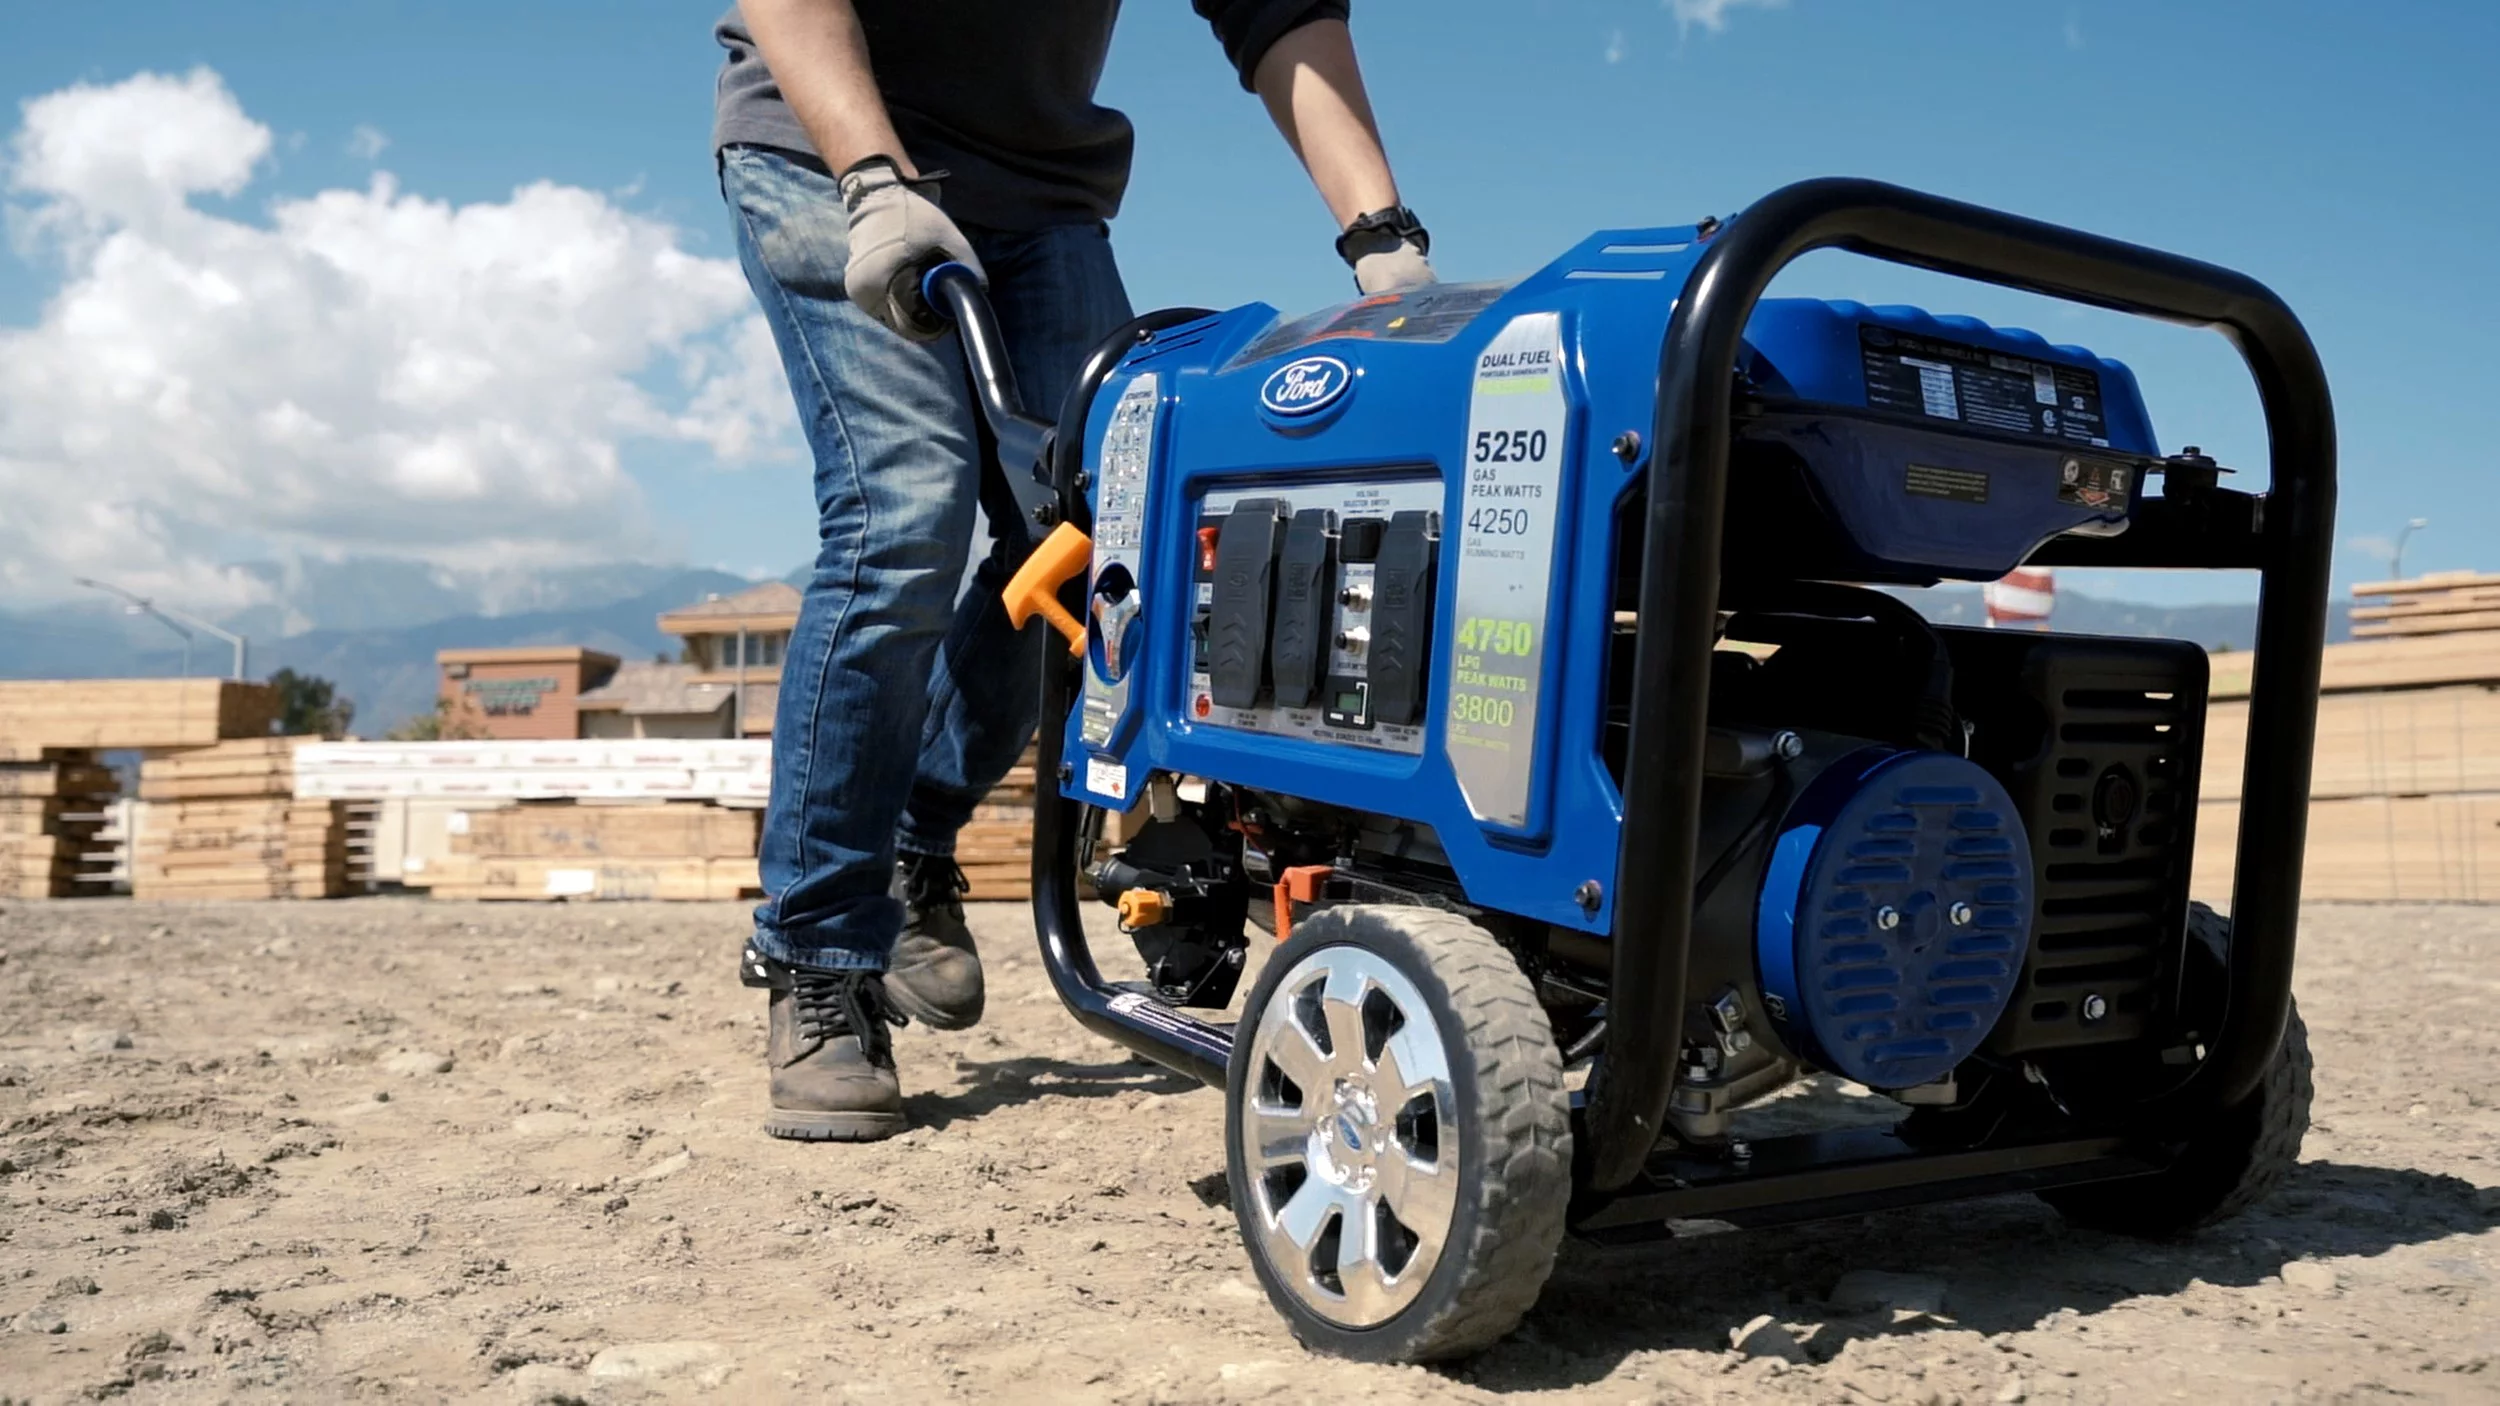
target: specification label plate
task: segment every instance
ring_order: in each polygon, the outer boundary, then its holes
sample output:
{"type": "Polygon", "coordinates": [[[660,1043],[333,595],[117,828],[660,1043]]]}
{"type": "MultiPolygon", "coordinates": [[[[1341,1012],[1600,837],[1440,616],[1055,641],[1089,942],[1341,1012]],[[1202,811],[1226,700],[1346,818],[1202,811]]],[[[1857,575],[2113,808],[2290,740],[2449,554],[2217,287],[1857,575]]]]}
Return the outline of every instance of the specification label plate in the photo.
{"type": "Polygon", "coordinates": [[[1444,732],[1446,753],[1475,819],[1491,825],[1524,830],[1530,823],[1540,685],[1543,673],[1568,417],[1559,313],[1540,312],[1515,317],[1476,359],[1464,455],[1465,489],[1457,521],[1443,528],[1457,543],[1454,617],[1438,625],[1446,646],[1449,709],[1444,732]]]}

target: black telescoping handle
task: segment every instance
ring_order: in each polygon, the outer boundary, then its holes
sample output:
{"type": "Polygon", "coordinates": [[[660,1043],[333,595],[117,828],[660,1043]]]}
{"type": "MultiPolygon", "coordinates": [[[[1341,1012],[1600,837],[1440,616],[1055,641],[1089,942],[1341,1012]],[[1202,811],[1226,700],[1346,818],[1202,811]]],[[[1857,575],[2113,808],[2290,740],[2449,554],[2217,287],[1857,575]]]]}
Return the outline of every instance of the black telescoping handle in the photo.
{"type": "Polygon", "coordinates": [[[1873,181],[1819,178],[1786,186],[1748,208],[1720,230],[1690,276],[1662,342],[1642,563],[1630,738],[1613,927],[1609,1051],[1588,1109],[1591,1190],[1612,1193],[1637,1177],[1662,1128],[1681,1047],[1710,670],[1731,431],[1730,390],[1744,325],[1773,276],[1807,251],[1832,248],[2117,311],[2219,330],[2239,349],[2258,387],[2270,437],[2271,479],[2256,546],[2262,589],[2233,901],[2234,930],[2224,1019],[2196,1073],[2163,1097],[2161,1116],[2186,1118],[2238,1102],[2255,1088],[2279,1048],[2288,1007],[2335,508],[2335,432],[2326,378],[2305,328],[2274,293],[2250,277],[2195,260],[1873,181]]]}
{"type": "Polygon", "coordinates": [[[951,325],[957,334],[982,420],[995,447],[994,462],[982,465],[985,485],[996,471],[995,487],[983,497],[995,520],[1012,510],[1016,531],[1029,544],[1060,518],[1058,496],[1049,485],[1046,457],[1051,447],[1052,425],[1026,412],[1000,327],[978,276],[962,263],[950,261],[933,266],[920,280],[921,295],[940,327],[951,325]]]}

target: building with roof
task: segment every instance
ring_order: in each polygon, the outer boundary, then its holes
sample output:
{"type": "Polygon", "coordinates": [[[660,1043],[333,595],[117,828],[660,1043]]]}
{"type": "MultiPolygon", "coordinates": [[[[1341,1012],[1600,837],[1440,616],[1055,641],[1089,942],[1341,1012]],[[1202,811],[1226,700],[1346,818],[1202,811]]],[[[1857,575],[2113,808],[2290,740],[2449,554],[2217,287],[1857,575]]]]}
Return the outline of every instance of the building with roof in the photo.
{"type": "Polygon", "coordinates": [[[604,685],[583,695],[578,704],[582,737],[596,739],[672,738],[679,739],[716,739],[736,736],[733,726],[734,691],[729,685],[697,682],[694,666],[683,662],[624,663],[604,685]]]}
{"type": "Polygon", "coordinates": [[[659,615],[658,628],[683,640],[687,684],[728,689],[731,717],[729,736],[768,737],[771,733],[783,661],[796,623],[801,597],[799,590],[785,582],[766,582],[737,593],[709,596],[705,601],[659,615]]]}
{"type": "Polygon", "coordinates": [[[624,662],[612,655],[571,645],[442,650],[437,654],[446,729],[451,735],[497,739],[598,738],[769,738],[786,649],[797,618],[801,593],[785,583],[771,582],[662,613],[657,627],[682,641],[679,661],[624,662]]]}
{"type": "Polygon", "coordinates": [[[443,720],[447,734],[496,739],[538,740],[581,736],[580,706],[582,697],[608,683],[620,666],[616,656],[576,646],[522,646],[516,647],[444,650],[437,653],[443,720]]]}

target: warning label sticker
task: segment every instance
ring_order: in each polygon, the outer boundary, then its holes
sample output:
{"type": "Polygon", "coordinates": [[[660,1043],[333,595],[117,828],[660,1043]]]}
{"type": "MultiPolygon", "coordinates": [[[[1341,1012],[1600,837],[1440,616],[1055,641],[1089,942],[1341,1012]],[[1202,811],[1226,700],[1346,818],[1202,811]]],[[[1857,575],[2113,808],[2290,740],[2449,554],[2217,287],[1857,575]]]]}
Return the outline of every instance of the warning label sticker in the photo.
{"type": "Polygon", "coordinates": [[[1941,339],[1918,336],[1873,324],[1860,324],[1860,340],[1868,407],[1945,420],[1997,431],[2100,446],[2108,444],[2100,379],[2097,371],[2002,353],[1941,339]]]}
{"type": "Polygon", "coordinates": [[[1909,495],[1976,504],[1988,503],[1990,480],[1985,472],[1947,468],[1912,463],[1906,467],[1904,488],[1909,495]]]}
{"type": "Polygon", "coordinates": [[[2134,477],[2130,466],[2097,459],[2070,456],[2061,465],[2058,499],[2061,503],[2103,510],[2125,510],[2129,501],[2134,477]]]}

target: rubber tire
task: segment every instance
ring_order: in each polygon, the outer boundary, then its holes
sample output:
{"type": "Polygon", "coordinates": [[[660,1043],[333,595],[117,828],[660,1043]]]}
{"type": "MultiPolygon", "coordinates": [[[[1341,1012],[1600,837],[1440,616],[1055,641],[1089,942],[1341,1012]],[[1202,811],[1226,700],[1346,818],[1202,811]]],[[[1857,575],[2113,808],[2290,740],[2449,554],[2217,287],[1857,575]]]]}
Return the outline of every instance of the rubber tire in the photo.
{"type": "Polygon", "coordinates": [[[1226,1087],[1227,1168],[1237,1224],[1254,1270],[1272,1302],[1306,1347],[1339,1356],[1384,1364],[1441,1361],[1477,1353],[1506,1336],[1532,1307],[1552,1271],[1564,1231],[1572,1158],[1568,1090],[1549,1022],[1515,959],[1482,928],[1457,915],[1418,906],[1342,905],[1305,917],[1269,960],[1245,1007],[1226,1087]],[[1415,1301],[1397,1316],[1369,1329],[1350,1330],[1312,1314],[1281,1285],[1260,1244],[1239,1119],[1250,1076],[1249,1037],[1284,976],[1313,950],[1357,946],[1389,961],[1414,983],[1445,1036],[1459,1046],[1448,1050],[1460,1130],[1459,1191],[1445,1251],[1415,1301]]]}
{"type": "MultiPolygon", "coordinates": [[[[2070,1223],[2081,1227],[2146,1238],[2183,1236],[2236,1215],[2274,1191],[2297,1163],[2314,1096],[2313,1061],[2304,1023],[2295,1004],[2288,1010],[2282,1046],[2258,1088],[2245,1102],[2215,1117],[2185,1145],[2172,1167],[2153,1175],[2041,1192],[2040,1196],[2070,1223]]],[[[2191,939],[2228,951],[2229,922],[2201,904],[2191,909],[2191,939]]]]}

